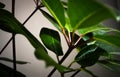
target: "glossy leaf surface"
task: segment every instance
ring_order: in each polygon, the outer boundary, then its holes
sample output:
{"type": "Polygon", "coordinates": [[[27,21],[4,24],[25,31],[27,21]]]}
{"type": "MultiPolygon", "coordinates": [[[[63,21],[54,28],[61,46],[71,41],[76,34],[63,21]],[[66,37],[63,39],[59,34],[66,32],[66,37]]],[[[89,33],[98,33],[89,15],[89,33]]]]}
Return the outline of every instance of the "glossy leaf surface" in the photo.
{"type": "Polygon", "coordinates": [[[59,56],[63,55],[63,51],[62,50],[60,37],[58,32],[54,30],[46,28],[42,28],[41,32],[40,33],[40,37],[42,41],[47,48],[55,53],[57,53],[55,54],[59,56]]]}
{"type": "Polygon", "coordinates": [[[119,36],[111,35],[97,35],[93,38],[96,40],[96,45],[105,50],[109,53],[112,54],[120,54],[120,37],[119,36]]]}
{"type": "Polygon", "coordinates": [[[42,0],[42,2],[47,8],[52,15],[56,20],[60,26],[61,27],[65,26],[65,20],[64,9],[61,2],[59,1],[61,0],[42,0]]]}
{"type": "MultiPolygon", "coordinates": [[[[13,69],[7,66],[0,63],[0,76],[3,77],[13,77],[13,69]]],[[[17,71],[16,72],[16,76],[19,77],[27,77],[25,75],[17,71]]]]}
{"type": "Polygon", "coordinates": [[[81,28],[84,28],[96,25],[97,24],[106,19],[110,18],[114,18],[114,14],[106,7],[103,5],[99,3],[95,0],[68,0],[68,15],[70,19],[71,26],[73,27],[73,31],[74,30],[81,28]]]}
{"type": "Polygon", "coordinates": [[[90,45],[88,46],[84,47],[86,48],[81,49],[81,50],[75,58],[75,61],[78,61],[76,62],[82,66],[80,67],[85,67],[93,65],[98,61],[98,59],[100,56],[101,55],[104,53],[104,50],[101,49],[94,45],[90,45]]]}
{"type": "Polygon", "coordinates": [[[113,30],[111,28],[100,25],[97,25],[89,27],[85,28],[82,28],[78,30],[80,34],[84,35],[91,32],[95,32],[96,30],[96,32],[100,30],[108,31],[113,30]]]}
{"type": "Polygon", "coordinates": [[[113,71],[120,72],[120,61],[114,60],[101,60],[97,62],[99,63],[99,64],[104,67],[108,69],[113,71]]]}

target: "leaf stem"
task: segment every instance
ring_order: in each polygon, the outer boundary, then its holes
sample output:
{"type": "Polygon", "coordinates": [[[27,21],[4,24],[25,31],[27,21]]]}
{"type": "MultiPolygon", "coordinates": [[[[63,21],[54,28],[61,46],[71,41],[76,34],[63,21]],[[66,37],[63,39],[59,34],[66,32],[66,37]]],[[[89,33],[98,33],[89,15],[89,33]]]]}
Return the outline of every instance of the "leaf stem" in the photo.
{"type": "Polygon", "coordinates": [[[69,47],[71,44],[69,37],[67,36],[65,31],[63,27],[62,29],[62,32],[68,45],[69,47]]]}

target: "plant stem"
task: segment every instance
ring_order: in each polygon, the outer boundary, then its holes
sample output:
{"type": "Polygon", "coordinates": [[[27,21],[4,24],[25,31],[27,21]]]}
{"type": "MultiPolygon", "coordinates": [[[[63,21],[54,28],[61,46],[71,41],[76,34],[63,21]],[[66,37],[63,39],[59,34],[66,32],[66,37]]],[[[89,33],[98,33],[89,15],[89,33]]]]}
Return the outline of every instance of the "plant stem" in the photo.
{"type": "MultiPolygon", "coordinates": [[[[71,48],[70,46],[66,53],[63,57],[59,62],[59,64],[62,64],[64,61],[69,55],[74,48],[73,45],[71,48]]],[[[52,75],[56,70],[56,68],[55,68],[49,73],[48,77],[51,77],[52,75]]]]}
{"type": "Polygon", "coordinates": [[[61,29],[65,39],[69,47],[71,44],[70,39],[72,39],[67,36],[65,31],[63,27],[62,29],[61,29]]]}

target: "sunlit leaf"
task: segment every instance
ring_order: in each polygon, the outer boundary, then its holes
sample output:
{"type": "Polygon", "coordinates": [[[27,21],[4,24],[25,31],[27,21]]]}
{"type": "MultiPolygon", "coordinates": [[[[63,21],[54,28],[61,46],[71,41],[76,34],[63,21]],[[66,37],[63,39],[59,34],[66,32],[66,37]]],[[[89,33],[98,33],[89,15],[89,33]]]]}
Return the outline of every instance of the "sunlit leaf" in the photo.
{"type": "Polygon", "coordinates": [[[106,7],[95,0],[68,0],[68,15],[70,19],[71,27],[72,25],[74,32],[76,29],[83,28],[84,28],[96,25],[97,24],[106,19],[111,18],[115,18],[113,12],[112,12],[106,7]]]}
{"type": "MultiPolygon", "coordinates": [[[[3,61],[9,62],[13,63],[13,60],[5,57],[0,57],[0,60],[3,61]]],[[[22,61],[18,61],[17,59],[16,63],[19,64],[26,64],[30,62],[22,61]]]]}
{"type": "Polygon", "coordinates": [[[120,54],[120,42],[119,44],[120,40],[120,37],[119,36],[111,35],[96,35],[97,36],[94,36],[95,41],[96,39],[96,45],[105,50],[109,53],[112,54],[120,54]]]}
{"type": "Polygon", "coordinates": [[[65,26],[65,20],[64,9],[61,2],[59,1],[61,0],[42,0],[42,2],[47,8],[52,15],[56,20],[60,26],[61,27],[65,26]]]}
{"type": "Polygon", "coordinates": [[[85,67],[93,65],[97,62],[99,57],[104,53],[104,50],[103,50],[99,48],[95,45],[90,45],[88,46],[84,47],[86,48],[81,49],[81,50],[77,55],[75,58],[75,61],[78,61],[76,62],[82,66],[80,67],[85,67]]]}
{"type": "Polygon", "coordinates": [[[6,6],[4,4],[0,2],[0,8],[4,8],[6,6]]]}
{"type": "MultiPolygon", "coordinates": [[[[0,76],[3,77],[13,77],[13,71],[15,71],[11,68],[5,65],[0,63],[0,76]]],[[[25,75],[17,71],[16,72],[16,76],[19,77],[27,77],[25,75]]]]}
{"type": "Polygon", "coordinates": [[[120,72],[120,61],[114,60],[102,60],[98,61],[98,63],[99,64],[104,67],[108,69],[113,71],[120,72]]]}
{"type": "Polygon", "coordinates": [[[40,33],[40,37],[42,41],[47,48],[55,53],[57,53],[55,54],[59,56],[63,55],[62,46],[61,48],[61,43],[60,36],[58,32],[54,30],[46,28],[42,28],[42,29],[40,33]]]}

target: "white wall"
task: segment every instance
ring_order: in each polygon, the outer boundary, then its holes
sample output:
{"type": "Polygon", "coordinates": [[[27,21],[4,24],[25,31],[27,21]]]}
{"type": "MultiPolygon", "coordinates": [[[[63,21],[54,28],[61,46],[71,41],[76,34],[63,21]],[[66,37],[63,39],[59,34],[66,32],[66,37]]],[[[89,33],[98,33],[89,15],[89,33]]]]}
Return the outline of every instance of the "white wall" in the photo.
{"type": "MultiPolygon", "coordinates": [[[[50,71],[52,67],[46,69],[45,64],[43,61],[40,61],[35,58],[34,53],[34,48],[33,48],[25,37],[21,35],[17,35],[16,38],[16,44],[17,56],[17,60],[21,60],[30,62],[29,64],[23,65],[16,65],[18,66],[17,69],[29,77],[47,77],[47,76],[50,71]]],[[[38,10],[34,15],[25,25],[26,28],[30,31],[40,40],[39,37],[39,33],[41,28],[43,27],[47,27],[55,29],[49,21],[45,18],[43,16],[38,10]]],[[[18,20],[22,23],[23,23],[26,18],[32,13],[35,8],[35,4],[34,4],[33,0],[16,0],[16,4],[15,15],[18,20]]],[[[118,77],[119,74],[118,73],[109,71],[103,68],[98,66],[99,65],[95,65],[95,66],[88,68],[94,71],[97,76],[97,74],[101,77],[118,77]]],[[[7,42],[11,36],[11,34],[0,30],[0,51],[7,42]]],[[[12,60],[12,44],[10,43],[3,53],[0,56],[7,57],[11,58],[12,60]]],[[[10,11],[11,11],[11,0],[0,0],[0,2],[2,2],[6,4],[6,9],[10,11]]],[[[65,62],[64,65],[69,63],[73,58],[75,56],[76,52],[73,52],[70,57],[66,60],[66,64],[65,62]]],[[[87,74],[83,72],[81,72],[75,77],[92,77],[87,74]]],[[[61,37],[63,42],[62,41],[62,46],[65,48],[62,50],[66,51],[67,50],[67,46],[63,37],[61,37]]],[[[2,63],[4,63],[9,66],[12,67],[12,65],[11,63],[7,63],[2,61],[2,63]]],[[[52,77],[59,77],[59,73],[54,73],[56,74],[52,77]]],[[[55,55],[51,52],[49,52],[52,57],[55,58],[55,55]]],[[[80,65],[75,64],[74,68],[75,67],[77,67],[80,65]]],[[[68,77],[71,75],[67,74],[66,77],[68,77]]],[[[109,1],[111,0],[107,0],[109,1]]]]}

